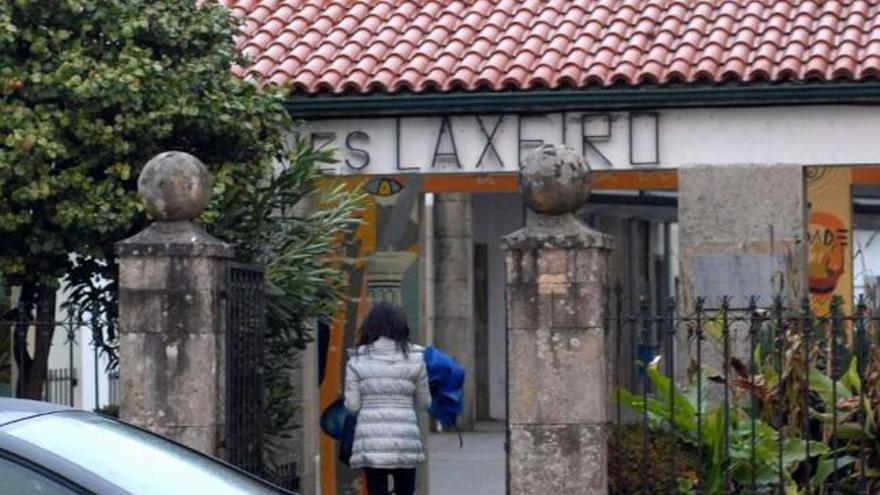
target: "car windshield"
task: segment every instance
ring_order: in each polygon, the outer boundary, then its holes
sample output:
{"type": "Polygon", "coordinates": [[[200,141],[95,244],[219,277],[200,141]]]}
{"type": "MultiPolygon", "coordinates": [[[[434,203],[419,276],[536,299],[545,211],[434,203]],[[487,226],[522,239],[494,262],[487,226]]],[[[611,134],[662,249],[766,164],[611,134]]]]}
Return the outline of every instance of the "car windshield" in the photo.
{"type": "Polygon", "coordinates": [[[60,413],[41,416],[5,426],[4,432],[57,455],[112,483],[126,491],[138,495],[190,495],[194,493],[206,493],[220,495],[278,495],[286,492],[275,489],[210,458],[198,454],[162,438],[113,420],[90,414],[78,413],[60,413]]]}

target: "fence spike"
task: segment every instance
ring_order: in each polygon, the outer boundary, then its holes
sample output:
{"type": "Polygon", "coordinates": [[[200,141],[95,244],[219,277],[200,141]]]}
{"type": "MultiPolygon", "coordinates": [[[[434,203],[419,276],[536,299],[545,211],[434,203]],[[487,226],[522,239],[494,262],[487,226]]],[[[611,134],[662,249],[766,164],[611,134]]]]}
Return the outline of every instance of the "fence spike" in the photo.
{"type": "Polygon", "coordinates": [[[758,304],[759,296],[754,295],[750,295],[749,298],[748,304],[749,310],[752,314],[756,313],[758,304]]]}
{"type": "Polygon", "coordinates": [[[803,314],[806,315],[810,312],[810,302],[809,297],[805,296],[804,295],[801,299],[801,305],[800,303],[801,309],[803,314]]]}

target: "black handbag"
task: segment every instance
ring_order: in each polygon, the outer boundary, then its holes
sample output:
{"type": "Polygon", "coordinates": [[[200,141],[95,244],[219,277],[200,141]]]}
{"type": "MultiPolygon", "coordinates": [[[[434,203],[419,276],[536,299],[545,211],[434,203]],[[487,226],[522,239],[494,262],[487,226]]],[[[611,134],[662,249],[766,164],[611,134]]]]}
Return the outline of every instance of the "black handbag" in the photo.
{"type": "Polygon", "coordinates": [[[342,434],[339,442],[338,457],[339,461],[349,466],[353,446],[357,421],[357,414],[349,414],[345,417],[342,434]]]}
{"type": "Polygon", "coordinates": [[[357,413],[351,413],[346,410],[344,406],[344,398],[339,398],[324,411],[321,417],[321,428],[327,435],[339,442],[338,449],[338,460],[348,466],[352,451],[357,421],[357,413]]]}

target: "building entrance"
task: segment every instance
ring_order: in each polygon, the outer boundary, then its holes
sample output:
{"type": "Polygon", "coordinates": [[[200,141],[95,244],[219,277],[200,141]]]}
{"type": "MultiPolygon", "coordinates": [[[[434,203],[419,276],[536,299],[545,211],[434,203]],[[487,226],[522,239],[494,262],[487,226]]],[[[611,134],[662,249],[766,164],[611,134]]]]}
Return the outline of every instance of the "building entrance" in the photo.
{"type": "MultiPolygon", "coordinates": [[[[351,187],[360,187],[370,195],[362,223],[346,242],[349,299],[340,314],[322,331],[319,348],[320,377],[320,411],[338,398],[342,384],[346,349],[355,345],[359,321],[375,301],[388,301],[402,306],[409,317],[415,343],[435,345],[454,356],[468,371],[464,412],[458,421],[468,444],[458,455],[488,458],[486,466],[496,466],[498,473],[483,473],[492,479],[505,480],[503,438],[507,413],[506,271],[501,239],[525,225],[526,213],[513,174],[467,176],[399,176],[346,178],[351,187]]],[[[675,289],[674,254],[676,209],[674,171],[596,173],[594,187],[598,190],[581,213],[583,221],[617,238],[612,275],[607,283],[640,294],[647,294],[656,304],[675,289]],[[666,193],[633,189],[650,183],[666,193]]],[[[335,441],[321,435],[320,474],[321,494],[351,493],[359,483],[358,474],[336,462],[335,441]]],[[[430,466],[421,473],[455,480],[453,473],[443,474],[445,468],[454,469],[457,453],[444,450],[448,437],[438,436],[435,426],[428,442],[430,466]]],[[[422,486],[435,485],[434,481],[421,479],[422,486]]]]}

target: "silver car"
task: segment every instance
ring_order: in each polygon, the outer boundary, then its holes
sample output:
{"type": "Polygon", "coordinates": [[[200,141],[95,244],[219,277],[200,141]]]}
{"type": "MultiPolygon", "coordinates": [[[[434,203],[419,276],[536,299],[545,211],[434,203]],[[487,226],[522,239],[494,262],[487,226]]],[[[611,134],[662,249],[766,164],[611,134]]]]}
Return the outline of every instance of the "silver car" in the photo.
{"type": "Polygon", "coordinates": [[[101,495],[185,495],[201,494],[222,495],[296,495],[291,492],[274,486],[232,466],[150,432],[101,415],[40,402],[0,398],[0,495],[65,495],[78,494],[101,495]]]}

